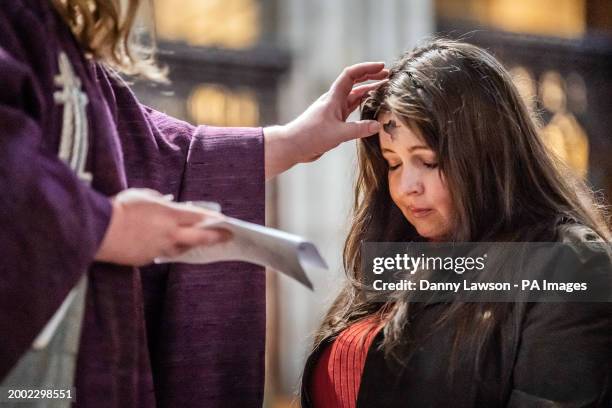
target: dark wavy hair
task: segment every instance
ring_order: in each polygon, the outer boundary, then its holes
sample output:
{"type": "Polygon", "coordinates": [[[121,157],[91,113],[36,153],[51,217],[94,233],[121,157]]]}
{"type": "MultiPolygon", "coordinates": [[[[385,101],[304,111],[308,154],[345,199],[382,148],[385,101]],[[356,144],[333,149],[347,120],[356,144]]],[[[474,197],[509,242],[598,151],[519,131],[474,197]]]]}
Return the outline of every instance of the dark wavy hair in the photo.
{"type": "MultiPolygon", "coordinates": [[[[362,108],[361,119],[376,119],[382,111],[392,112],[406,125],[417,131],[437,156],[440,170],[444,176],[454,203],[455,225],[451,240],[459,242],[511,242],[556,241],[559,223],[575,222],[589,227],[609,242],[610,236],[603,205],[597,203],[591,190],[549,152],[538,135],[537,125],[526,107],[506,70],[491,54],[476,46],[454,40],[434,39],[401,56],[390,69],[389,81],[368,97],[362,108]]],[[[347,282],[328,312],[315,338],[315,348],[325,339],[333,337],[355,321],[377,312],[385,316],[383,348],[386,354],[396,355],[397,346],[404,342],[411,310],[418,306],[403,297],[381,304],[362,296],[361,242],[423,241],[391,199],[388,183],[388,165],[381,153],[378,135],[358,141],[358,167],[351,227],[345,243],[343,258],[347,282]]],[[[458,303],[451,303],[432,330],[448,324],[455,331],[453,355],[474,359],[476,366],[483,348],[502,320],[508,318],[514,308],[511,303],[458,303]]]]}

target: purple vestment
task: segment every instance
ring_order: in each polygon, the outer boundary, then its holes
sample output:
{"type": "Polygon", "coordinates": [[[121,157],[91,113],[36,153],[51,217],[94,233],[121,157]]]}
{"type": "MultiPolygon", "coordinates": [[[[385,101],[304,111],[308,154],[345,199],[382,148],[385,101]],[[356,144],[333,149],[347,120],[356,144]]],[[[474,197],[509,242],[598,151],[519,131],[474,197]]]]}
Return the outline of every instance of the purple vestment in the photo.
{"type": "Polygon", "coordinates": [[[260,128],[235,128],[195,127],[140,105],[126,86],[99,66],[85,59],[69,30],[52,9],[48,0],[0,0],[0,257],[0,380],[10,370],[85,271],[90,275],[76,376],[77,405],[90,407],[217,406],[240,407],[261,406],[263,394],[265,317],[265,277],[261,267],[243,263],[221,263],[202,266],[154,265],[140,269],[92,262],[108,224],[111,208],[108,198],[129,187],[145,187],[176,196],[179,201],[204,200],[218,201],[227,215],[258,223],[264,223],[264,199],[263,134],[260,128]],[[63,107],[52,96],[57,90],[58,54],[66,53],[87,97],[88,152],[85,169],[94,176],[89,187],[77,178],[72,170],[57,157],[63,121],[63,107]]]}

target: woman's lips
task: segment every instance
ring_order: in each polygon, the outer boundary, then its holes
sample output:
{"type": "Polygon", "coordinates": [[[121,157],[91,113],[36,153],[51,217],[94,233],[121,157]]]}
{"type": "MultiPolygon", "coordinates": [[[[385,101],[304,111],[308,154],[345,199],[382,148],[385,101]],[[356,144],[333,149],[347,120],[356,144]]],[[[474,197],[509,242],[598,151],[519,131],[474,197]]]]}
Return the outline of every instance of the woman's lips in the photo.
{"type": "Polygon", "coordinates": [[[432,211],[432,209],[422,208],[414,208],[410,207],[410,210],[412,214],[415,218],[422,218],[428,216],[432,211]]]}

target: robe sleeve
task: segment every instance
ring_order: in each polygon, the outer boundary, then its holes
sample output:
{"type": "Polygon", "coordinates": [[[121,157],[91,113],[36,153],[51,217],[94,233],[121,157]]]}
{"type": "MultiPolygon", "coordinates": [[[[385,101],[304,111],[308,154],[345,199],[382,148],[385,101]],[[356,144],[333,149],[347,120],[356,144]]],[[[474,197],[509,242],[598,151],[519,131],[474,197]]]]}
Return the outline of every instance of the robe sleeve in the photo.
{"type": "Polygon", "coordinates": [[[98,81],[108,102],[117,125],[123,153],[128,186],[152,188],[165,194],[173,194],[176,200],[214,200],[231,205],[222,207],[232,216],[255,221],[259,216],[252,215],[252,209],[262,207],[265,198],[264,149],[263,129],[259,127],[228,128],[202,125],[195,126],[139,103],[130,89],[122,80],[111,75],[101,67],[97,67],[98,81]],[[253,205],[246,205],[244,210],[232,211],[231,204],[235,199],[252,201],[253,205]]]}
{"type": "Polygon", "coordinates": [[[250,210],[259,209],[265,198],[265,190],[263,132],[262,128],[229,128],[200,125],[193,127],[169,117],[162,113],[147,108],[149,120],[156,126],[166,143],[178,134],[190,134],[178,196],[182,200],[194,200],[201,199],[217,201],[223,205],[223,210],[226,214],[255,222],[264,222],[250,210]],[[231,204],[234,202],[252,202],[251,206],[242,204],[243,210],[231,204]]]}
{"type": "Polygon", "coordinates": [[[34,70],[50,62],[44,53],[44,40],[36,29],[36,21],[28,10],[8,8],[0,12],[0,258],[0,382],[26,350],[91,263],[108,225],[111,213],[111,205],[109,199],[93,190],[76,178],[71,169],[58,159],[55,150],[45,141],[51,139],[42,130],[51,97],[41,90],[41,73],[34,70]],[[31,44],[43,44],[37,48],[31,44]]]}
{"type": "MultiPolygon", "coordinates": [[[[151,265],[141,269],[147,339],[156,387],[156,396],[160,405],[193,406],[205,401],[212,406],[261,406],[263,395],[265,335],[265,276],[262,266],[237,262],[225,262],[205,265],[170,264],[166,265],[151,265]],[[240,373],[240,381],[235,380],[236,373],[240,373]]],[[[100,84],[115,118],[122,147],[128,186],[152,188],[165,194],[173,194],[177,201],[205,200],[218,202],[226,215],[261,224],[265,222],[264,142],[262,128],[230,128],[192,125],[137,103],[130,89],[99,70],[100,84]]]]}
{"type": "MultiPolygon", "coordinates": [[[[265,269],[257,265],[240,262],[224,262],[202,265],[170,264],[167,274],[142,274],[154,376],[160,405],[193,406],[205,401],[212,406],[261,406],[263,402],[266,308],[265,269]]],[[[233,128],[196,126],[190,138],[177,198],[181,201],[202,200],[219,202],[224,214],[258,224],[265,224],[264,150],[262,129],[256,128],[233,128]]],[[[165,132],[173,121],[158,113],[152,111],[149,118],[165,132]]]]}

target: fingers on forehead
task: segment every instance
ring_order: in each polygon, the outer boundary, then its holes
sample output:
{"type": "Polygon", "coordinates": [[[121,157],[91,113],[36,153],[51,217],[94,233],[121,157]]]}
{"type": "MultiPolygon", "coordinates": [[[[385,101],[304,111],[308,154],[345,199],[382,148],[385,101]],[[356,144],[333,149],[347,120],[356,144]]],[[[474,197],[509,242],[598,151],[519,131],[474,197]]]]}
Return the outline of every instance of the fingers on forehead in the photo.
{"type": "Polygon", "coordinates": [[[363,85],[355,87],[352,91],[351,93],[353,94],[357,94],[361,93],[362,94],[370,90],[376,89],[377,88],[381,85],[386,82],[386,80],[383,80],[379,81],[363,85]]]}
{"type": "Polygon", "coordinates": [[[353,65],[347,68],[345,72],[351,79],[355,80],[361,77],[368,75],[379,74],[387,70],[383,70],[385,64],[381,62],[366,62],[353,65]]]}
{"type": "Polygon", "coordinates": [[[334,90],[346,93],[350,92],[355,83],[362,82],[370,79],[374,80],[386,78],[388,75],[388,70],[382,70],[384,63],[360,63],[347,68],[345,70],[337,79],[333,87],[334,90]]]}
{"type": "Polygon", "coordinates": [[[362,76],[355,81],[358,82],[362,82],[368,80],[380,80],[385,79],[388,77],[388,73],[389,74],[387,70],[383,70],[373,74],[367,74],[362,76]]]}

